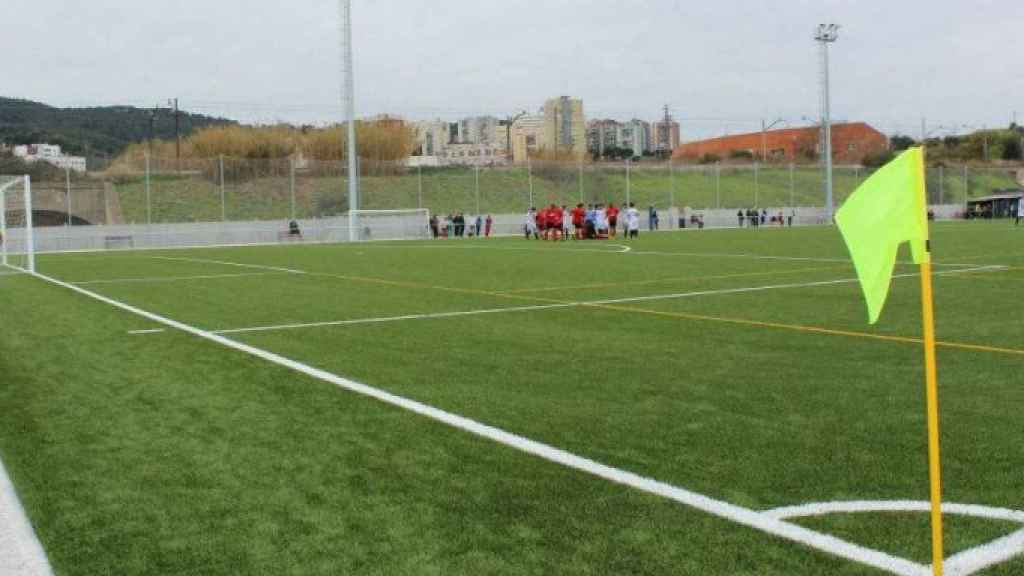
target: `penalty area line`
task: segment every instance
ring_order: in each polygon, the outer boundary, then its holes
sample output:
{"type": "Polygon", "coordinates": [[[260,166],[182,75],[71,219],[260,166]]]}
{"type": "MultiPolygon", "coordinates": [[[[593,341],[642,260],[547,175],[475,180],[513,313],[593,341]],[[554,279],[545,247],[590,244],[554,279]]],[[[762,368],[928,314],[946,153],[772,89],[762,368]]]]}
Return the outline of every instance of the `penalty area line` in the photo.
{"type": "MultiPolygon", "coordinates": [[[[833,280],[803,283],[795,283],[701,291],[585,301],[557,301],[545,304],[433,313],[412,314],[383,317],[375,317],[302,323],[292,323],[219,329],[209,331],[214,334],[234,334],[278,331],[337,326],[348,326],[417,320],[440,319],[506,313],[538,311],[579,307],[590,307],[600,309],[611,305],[631,303],[680,299],[704,296],[737,294],[762,291],[816,287],[854,283],[859,280],[849,278],[833,280]]],[[[965,271],[936,272],[936,276],[967,272],[965,271]]],[[[131,334],[142,334],[156,333],[160,331],[132,331],[131,334]]],[[[913,277],[917,274],[893,275],[894,278],[913,277]]],[[[998,271],[998,268],[985,268],[984,270],[998,271]]]]}
{"type": "Polygon", "coordinates": [[[716,499],[653,479],[597,462],[561,449],[413,400],[339,376],[269,351],[236,341],[136,307],[71,284],[36,273],[35,277],[132,314],[235,350],[384,403],[416,414],[559,465],[624,486],[662,497],[729,521],[839,557],[902,576],[921,576],[926,573],[926,566],[771,517],[757,511],[716,499]]]}

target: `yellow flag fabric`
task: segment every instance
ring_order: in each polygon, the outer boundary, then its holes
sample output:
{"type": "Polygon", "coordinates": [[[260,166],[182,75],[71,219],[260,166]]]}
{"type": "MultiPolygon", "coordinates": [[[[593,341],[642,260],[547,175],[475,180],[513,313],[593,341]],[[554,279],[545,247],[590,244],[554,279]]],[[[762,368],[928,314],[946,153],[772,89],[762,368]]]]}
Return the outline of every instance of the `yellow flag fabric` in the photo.
{"type": "Polygon", "coordinates": [[[928,227],[925,188],[924,151],[919,147],[909,149],[880,169],[857,188],[835,215],[835,219],[849,250],[866,299],[870,324],[876,323],[887,298],[899,246],[906,241],[910,243],[914,262],[919,264],[928,261],[928,227]]]}

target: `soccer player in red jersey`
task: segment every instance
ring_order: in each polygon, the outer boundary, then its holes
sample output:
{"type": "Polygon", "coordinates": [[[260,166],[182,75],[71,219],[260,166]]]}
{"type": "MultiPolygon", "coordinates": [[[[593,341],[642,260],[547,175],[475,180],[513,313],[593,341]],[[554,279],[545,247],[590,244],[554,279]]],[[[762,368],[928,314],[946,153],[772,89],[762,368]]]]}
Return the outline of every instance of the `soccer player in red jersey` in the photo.
{"type": "Polygon", "coordinates": [[[614,203],[610,203],[606,210],[606,214],[608,223],[610,236],[613,238],[616,236],[617,220],[620,210],[616,207],[614,203]]]}
{"type": "Polygon", "coordinates": [[[576,240],[582,239],[583,235],[584,226],[585,210],[584,206],[581,202],[571,212],[572,218],[572,222],[574,229],[576,240]]]}
{"type": "Polygon", "coordinates": [[[545,239],[559,240],[561,235],[562,221],[562,212],[560,208],[554,204],[551,204],[546,211],[546,222],[547,226],[545,239]]]}

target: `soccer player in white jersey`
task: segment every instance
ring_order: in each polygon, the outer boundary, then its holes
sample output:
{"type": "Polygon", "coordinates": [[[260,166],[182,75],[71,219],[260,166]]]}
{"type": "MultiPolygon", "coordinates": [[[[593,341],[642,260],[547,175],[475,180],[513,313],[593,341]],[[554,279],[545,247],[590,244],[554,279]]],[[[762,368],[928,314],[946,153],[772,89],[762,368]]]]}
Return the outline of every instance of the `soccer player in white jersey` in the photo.
{"type": "Polygon", "coordinates": [[[531,235],[536,239],[540,238],[539,237],[537,222],[537,216],[536,209],[531,207],[527,212],[524,223],[524,230],[526,239],[530,239],[531,235]]]}
{"type": "Polygon", "coordinates": [[[640,217],[639,212],[635,207],[634,203],[630,203],[626,213],[627,227],[628,231],[627,238],[638,238],[638,234],[640,225],[640,217]]]}

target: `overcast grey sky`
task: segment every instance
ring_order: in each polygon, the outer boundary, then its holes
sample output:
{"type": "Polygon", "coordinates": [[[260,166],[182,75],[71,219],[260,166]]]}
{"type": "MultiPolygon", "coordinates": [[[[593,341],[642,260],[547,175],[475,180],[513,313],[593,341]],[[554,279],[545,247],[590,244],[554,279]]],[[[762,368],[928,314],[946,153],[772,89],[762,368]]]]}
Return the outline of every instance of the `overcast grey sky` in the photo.
{"type": "MultiPolygon", "coordinates": [[[[666,103],[683,125],[684,139],[759,128],[760,119],[784,118],[791,126],[818,115],[819,54],[812,37],[817,22],[837,22],[843,26],[832,53],[834,118],[868,121],[886,132],[919,133],[922,116],[933,127],[1008,125],[1014,111],[1024,118],[1024,3],[1019,0],[775,0],[589,0],[353,0],[357,103],[360,116],[386,112],[414,119],[454,118],[483,113],[502,115],[539,107],[545,98],[565,94],[583,98],[587,117],[655,119],[666,103]]],[[[5,55],[0,61],[0,95],[30,98],[57,105],[128,104],[150,106],[177,95],[186,109],[249,121],[333,122],[340,114],[338,0],[166,0],[157,2],[120,0],[2,0],[5,55]]]]}

